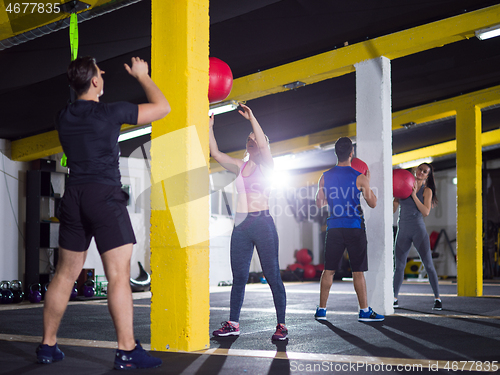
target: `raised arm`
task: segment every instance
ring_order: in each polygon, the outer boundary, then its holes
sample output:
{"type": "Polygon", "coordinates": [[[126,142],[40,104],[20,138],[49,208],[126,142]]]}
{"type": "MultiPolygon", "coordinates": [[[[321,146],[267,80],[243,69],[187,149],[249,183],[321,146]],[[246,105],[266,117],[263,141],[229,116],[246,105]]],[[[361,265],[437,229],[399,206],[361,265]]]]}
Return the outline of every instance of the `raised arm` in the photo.
{"type": "Polygon", "coordinates": [[[168,101],[149,75],[148,64],[143,60],[137,57],[131,58],[132,66],[124,64],[126,71],[137,80],[143,89],[149,102],[147,103],[139,104],[138,122],[137,125],[144,125],[160,119],[166,116],[171,110],[170,105],[168,101]]]}
{"type": "Polygon", "coordinates": [[[219,151],[217,143],[214,134],[213,130],[214,120],[214,116],[213,113],[209,120],[209,143],[210,153],[213,158],[226,169],[236,174],[238,174],[243,162],[242,160],[230,157],[230,156],[220,151],[219,151]]]}
{"type": "Polygon", "coordinates": [[[376,195],[373,192],[370,187],[369,181],[370,177],[370,173],[368,169],[365,176],[363,173],[359,175],[357,179],[357,185],[358,189],[362,192],[363,196],[369,207],[374,208],[376,207],[377,199],[376,195]]]}
{"type": "Polygon", "coordinates": [[[324,183],[324,176],[322,175],[319,180],[318,185],[318,189],[315,200],[316,206],[320,209],[328,204],[325,192],[324,183]]]}
{"type": "Polygon", "coordinates": [[[240,105],[243,109],[243,111],[239,110],[239,113],[248,120],[249,120],[252,126],[253,133],[254,133],[256,138],[256,142],[262,157],[263,164],[269,168],[274,170],[274,163],[267,139],[260,125],[253,114],[252,110],[247,106],[240,103],[240,105]]]}

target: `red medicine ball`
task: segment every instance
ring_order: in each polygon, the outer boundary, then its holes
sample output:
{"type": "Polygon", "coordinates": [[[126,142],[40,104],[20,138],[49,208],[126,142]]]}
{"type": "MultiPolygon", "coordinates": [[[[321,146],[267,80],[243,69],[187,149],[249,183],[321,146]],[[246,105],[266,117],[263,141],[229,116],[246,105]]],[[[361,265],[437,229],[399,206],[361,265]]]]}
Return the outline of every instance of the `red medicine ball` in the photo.
{"type": "Polygon", "coordinates": [[[226,63],[219,59],[214,57],[209,57],[209,83],[208,98],[210,104],[216,103],[222,101],[228,97],[231,91],[233,82],[233,76],[230,67],[226,63]]]}
{"type": "Polygon", "coordinates": [[[303,265],[307,265],[311,263],[312,259],[312,254],[311,250],[305,248],[298,251],[297,250],[296,256],[297,262],[303,265]]]}
{"type": "Polygon", "coordinates": [[[414,181],[415,183],[415,178],[412,173],[404,169],[393,169],[393,197],[400,199],[404,199],[408,198],[411,194],[413,189],[414,181]]]}
{"type": "Polygon", "coordinates": [[[351,167],[357,171],[365,175],[368,169],[368,168],[367,164],[360,159],[358,158],[353,158],[351,161],[351,167]]]}
{"type": "Polygon", "coordinates": [[[316,274],[316,270],[314,266],[312,264],[308,264],[304,266],[304,278],[307,279],[311,279],[315,278],[316,274]]]}

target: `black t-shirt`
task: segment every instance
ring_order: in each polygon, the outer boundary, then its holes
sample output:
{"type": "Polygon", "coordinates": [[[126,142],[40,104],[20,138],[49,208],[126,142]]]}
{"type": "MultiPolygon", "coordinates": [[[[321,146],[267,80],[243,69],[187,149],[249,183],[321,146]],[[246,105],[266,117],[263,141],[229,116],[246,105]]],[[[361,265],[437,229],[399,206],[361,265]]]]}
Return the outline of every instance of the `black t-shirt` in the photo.
{"type": "Polygon", "coordinates": [[[119,167],[119,157],[120,153],[118,141],[121,125],[125,123],[135,125],[138,119],[138,105],[125,102],[118,102],[109,104],[92,101],[78,100],[74,103],[68,105],[58,113],[56,121],[56,128],[59,134],[59,139],[67,158],[67,165],[70,171],[67,185],[72,185],[88,183],[99,183],[110,185],[121,186],[119,167]]]}

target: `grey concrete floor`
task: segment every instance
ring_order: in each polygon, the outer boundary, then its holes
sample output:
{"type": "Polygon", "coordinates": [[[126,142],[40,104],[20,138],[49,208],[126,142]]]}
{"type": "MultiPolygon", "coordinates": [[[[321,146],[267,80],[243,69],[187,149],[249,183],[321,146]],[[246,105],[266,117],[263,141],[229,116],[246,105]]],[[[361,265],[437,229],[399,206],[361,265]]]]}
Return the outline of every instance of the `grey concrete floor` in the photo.
{"type": "MultiPolygon", "coordinates": [[[[443,303],[443,311],[432,311],[433,297],[429,283],[404,282],[399,299],[401,308],[381,323],[361,323],[357,321],[357,301],[351,281],[334,281],[328,303],[328,321],[320,323],[312,318],[320,295],[318,282],[296,283],[285,283],[287,292],[287,326],[289,330],[289,340],[278,343],[270,341],[277,323],[270,288],[264,284],[248,284],[240,319],[241,336],[234,338],[210,338],[210,349],[204,352],[188,353],[153,352],[152,355],[162,358],[164,363],[161,368],[149,370],[133,370],[145,374],[265,374],[386,373],[465,373],[461,369],[491,372],[500,361],[500,282],[485,280],[483,297],[456,297],[456,284],[451,281],[440,281],[440,287],[443,303]]],[[[105,300],[73,303],[68,308],[59,331],[60,345],[66,355],[65,360],[48,366],[36,365],[34,351],[41,335],[42,323],[42,305],[23,304],[13,311],[9,305],[0,305],[0,374],[98,374],[117,373],[112,369],[115,335],[105,300]],[[90,341],[95,341],[96,348],[88,345],[90,341]]],[[[147,294],[137,294],[134,303],[135,336],[146,346],[150,343],[150,300],[147,294]]],[[[229,317],[229,299],[230,287],[216,287],[211,290],[210,333],[229,317]]]]}

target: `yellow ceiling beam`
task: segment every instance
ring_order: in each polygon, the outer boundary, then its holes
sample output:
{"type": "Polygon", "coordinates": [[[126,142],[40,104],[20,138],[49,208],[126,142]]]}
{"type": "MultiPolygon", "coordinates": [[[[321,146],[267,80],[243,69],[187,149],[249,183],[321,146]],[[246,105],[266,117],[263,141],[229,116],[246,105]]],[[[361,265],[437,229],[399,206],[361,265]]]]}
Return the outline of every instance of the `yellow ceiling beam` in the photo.
{"type": "Polygon", "coordinates": [[[337,49],[260,72],[245,76],[234,80],[233,87],[228,100],[245,101],[288,90],[282,86],[292,82],[299,81],[309,84],[340,76],[354,71],[354,64],[377,57],[384,56],[392,60],[473,37],[475,30],[491,26],[500,23],[500,4],[490,7],[405,30],[337,49]]]}
{"type": "Polygon", "coordinates": [[[482,133],[482,138],[481,143],[482,147],[486,147],[494,145],[500,144],[500,129],[490,131],[482,133]]]}
{"type": "MultiPolygon", "coordinates": [[[[456,152],[456,140],[449,141],[415,150],[393,155],[392,162],[393,165],[397,165],[404,162],[415,160],[427,157],[431,157],[435,158],[448,155],[455,154],[456,152]]],[[[481,141],[481,147],[485,147],[500,144],[500,129],[490,131],[484,132],[483,131],[481,141]]]]}
{"type": "Polygon", "coordinates": [[[50,156],[62,152],[62,147],[59,141],[57,130],[55,130],[37,135],[24,138],[17,140],[11,142],[11,159],[15,161],[30,161],[50,156]]]}
{"type": "Polygon", "coordinates": [[[456,110],[462,107],[470,105],[475,105],[481,108],[486,108],[500,103],[500,86],[496,86],[485,89],[462,95],[452,98],[400,111],[393,113],[393,118],[392,130],[400,129],[405,124],[411,123],[420,124],[456,115],[456,110]]]}
{"type": "Polygon", "coordinates": [[[394,155],[393,154],[392,161],[392,165],[396,165],[400,164],[404,162],[415,160],[427,157],[439,157],[451,154],[456,153],[456,140],[446,142],[414,150],[394,155]]]}
{"type": "MultiPolygon", "coordinates": [[[[57,130],[51,131],[17,140],[11,142],[11,159],[15,161],[23,161],[27,162],[47,157],[64,151],[59,141],[57,130]]],[[[134,127],[133,125],[124,124],[121,128],[121,131],[127,130],[134,127]]]]}

